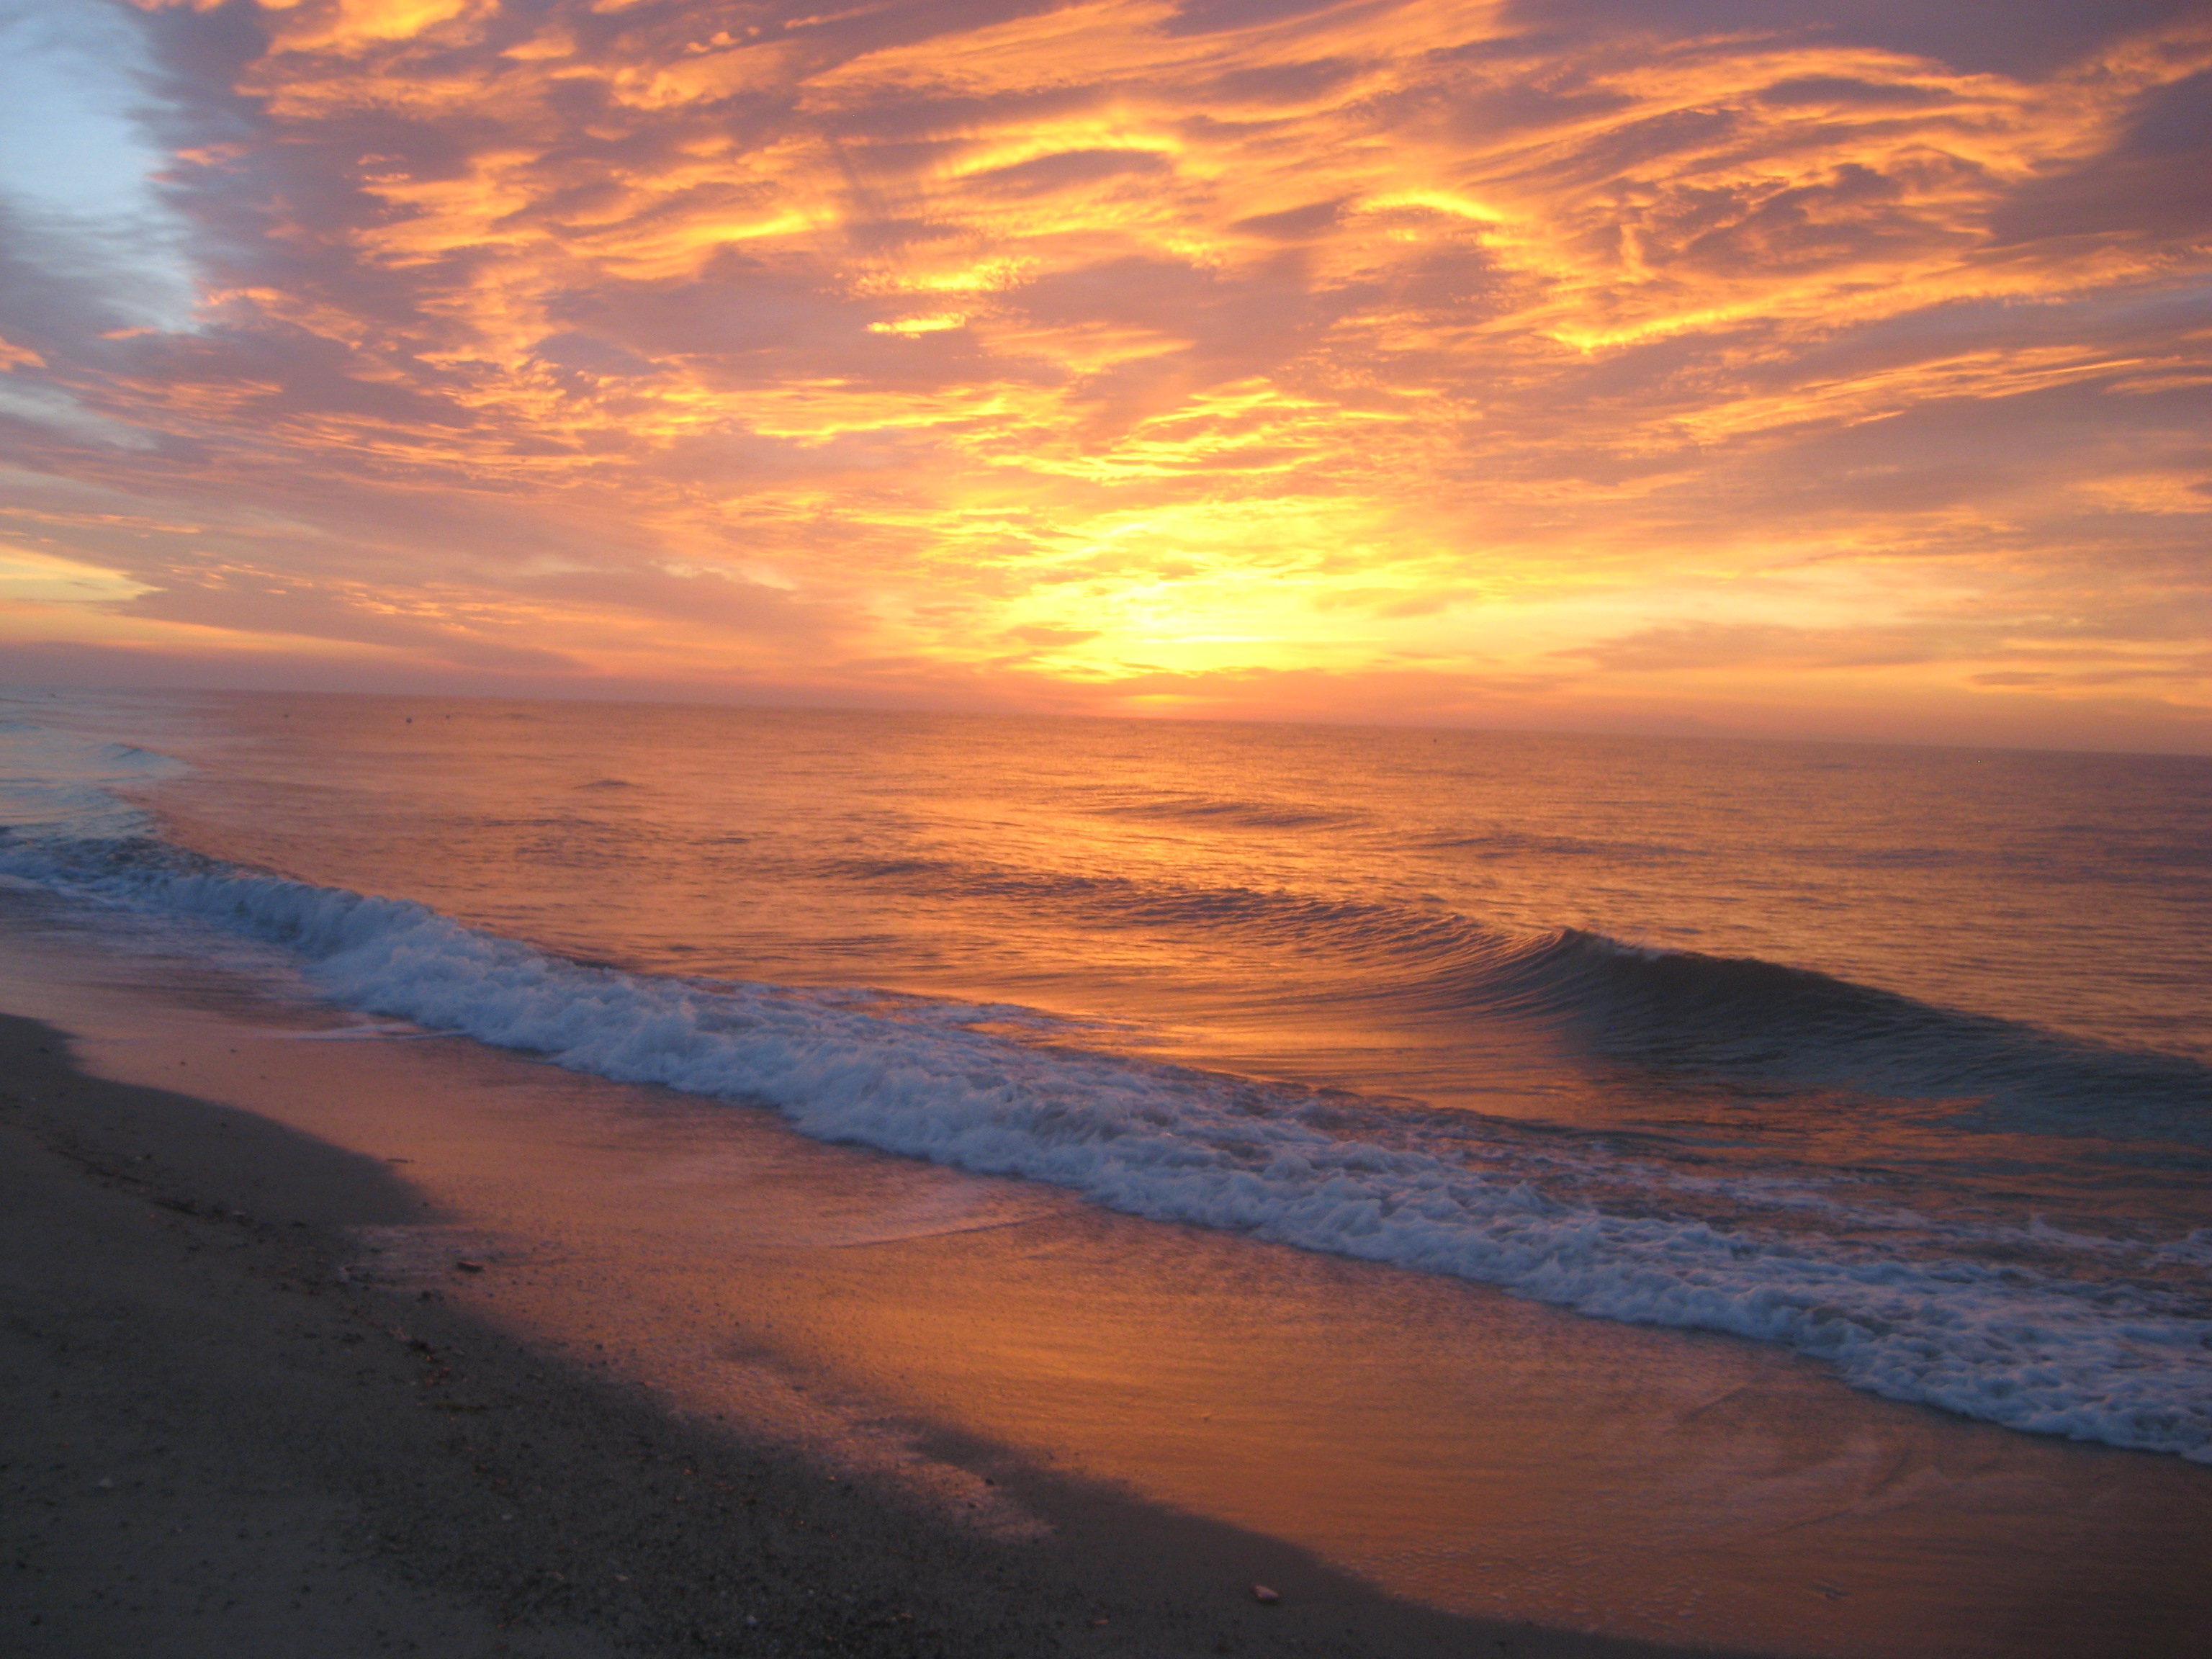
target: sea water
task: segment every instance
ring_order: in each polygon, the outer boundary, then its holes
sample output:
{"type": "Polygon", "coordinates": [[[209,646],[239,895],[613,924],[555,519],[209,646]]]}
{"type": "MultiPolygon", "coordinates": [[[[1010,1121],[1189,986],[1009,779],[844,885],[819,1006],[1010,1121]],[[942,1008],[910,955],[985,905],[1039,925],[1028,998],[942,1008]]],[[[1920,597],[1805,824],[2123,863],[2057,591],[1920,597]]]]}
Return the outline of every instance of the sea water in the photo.
{"type": "Polygon", "coordinates": [[[2193,758],[1343,728],[428,699],[16,692],[0,711],[0,870],[175,946],[219,955],[343,1006],[783,1116],[805,1134],[1064,1188],[1107,1208],[1482,1282],[1599,1318],[1746,1335],[1814,1355],[1851,1384],[2024,1431],[2212,1459],[2212,762],[2193,758]]]}

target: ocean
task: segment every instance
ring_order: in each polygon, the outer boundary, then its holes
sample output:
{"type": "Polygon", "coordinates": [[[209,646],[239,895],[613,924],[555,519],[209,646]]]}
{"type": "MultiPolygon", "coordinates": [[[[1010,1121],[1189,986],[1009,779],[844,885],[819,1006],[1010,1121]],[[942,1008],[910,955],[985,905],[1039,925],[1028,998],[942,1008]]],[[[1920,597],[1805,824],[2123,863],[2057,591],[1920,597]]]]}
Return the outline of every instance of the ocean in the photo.
{"type": "Polygon", "coordinates": [[[1597,1320],[1747,1338],[1805,1354],[1853,1387],[2021,1431],[2212,1461],[2212,761],[2199,758],[1487,732],[363,696],[15,691],[0,704],[0,876],[73,907],[92,925],[406,1035],[450,1032],[588,1074],[777,1115],[804,1135],[1060,1189],[1104,1210],[1481,1284],[1597,1320]]]}

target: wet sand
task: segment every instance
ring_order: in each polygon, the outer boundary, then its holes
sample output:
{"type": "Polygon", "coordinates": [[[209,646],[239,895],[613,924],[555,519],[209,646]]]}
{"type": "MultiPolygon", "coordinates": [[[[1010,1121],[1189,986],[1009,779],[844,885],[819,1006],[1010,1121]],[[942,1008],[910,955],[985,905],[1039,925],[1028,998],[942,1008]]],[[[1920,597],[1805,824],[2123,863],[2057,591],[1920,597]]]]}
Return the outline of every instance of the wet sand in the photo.
{"type": "Polygon", "coordinates": [[[1766,1346],[1592,1322],[1449,1280],[1100,1213],[1058,1192],[802,1140],[771,1115],[605,1083],[459,1041],[417,1040],[334,1010],[283,1005],[210,969],[107,946],[48,906],[0,895],[0,1001],[68,1028],[84,1068],[64,1076],[57,1037],[9,1026],[9,1290],[10,1466],[34,1471],[23,1511],[39,1522],[6,1617],[53,1653],[335,1653],[395,1651],[618,1652],[1567,1654],[1730,1651],[1879,1659],[2180,1654],[2211,1619],[2212,1470],[2021,1435],[1844,1389],[1820,1367],[1766,1346]]]}
{"type": "Polygon", "coordinates": [[[36,1022],[0,1017],[0,1287],[4,1287],[0,1440],[8,1490],[0,1646],[30,1656],[270,1656],[749,1653],[981,1656],[1243,1654],[1639,1656],[1661,1650],[1456,1620],[1382,1596],[1274,1540],[1030,1474],[1024,1496],[1053,1516],[1049,1533],[1012,1538],[959,1523],[890,1480],[842,1473],[731,1426],[699,1421],[523,1341],[435,1291],[357,1282],[354,1229],[419,1224],[423,1200],[386,1166],[199,1097],[90,1079],[70,1062],[67,1036],[36,1022]],[[1279,1604],[1255,1601],[1254,1582],[1283,1587],[1279,1604]]]}

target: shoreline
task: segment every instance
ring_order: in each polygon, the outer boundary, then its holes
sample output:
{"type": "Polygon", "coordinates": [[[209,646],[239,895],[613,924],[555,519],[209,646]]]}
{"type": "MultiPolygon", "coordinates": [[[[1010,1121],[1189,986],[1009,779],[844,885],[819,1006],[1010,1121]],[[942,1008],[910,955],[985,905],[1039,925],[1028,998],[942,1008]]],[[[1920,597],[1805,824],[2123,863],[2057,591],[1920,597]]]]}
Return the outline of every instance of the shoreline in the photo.
{"type": "Polygon", "coordinates": [[[431,1656],[732,1653],[988,1656],[1505,1656],[1505,1659],[1639,1659],[1718,1652],[1456,1617],[1389,1595],[1285,1542],[1068,1479],[989,1447],[956,1459],[1004,1484],[1051,1534],[1022,1542],[961,1525],[886,1481],[829,1473],[796,1452],[680,1414],[439,1294],[348,1282],[349,1229],[422,1220],[425,1201],[394,1168],[218,1100],[95,1077],[73,1062],[68,1034],[29,1019],[0,1015],[0,1170],[8,1409],[0,1437],[13,1490],[0,1628],[27,1659],[125,1650],[153,1659],[411,1652],[431,1656]],[[1254,1583],[1279,1589],[1279,1604],[1258,1602],[1254,1583]]]}
{"type": "Polygon", "coordinates": [[[0,1243],[5,1402],[35,1407],[0,1460],[30,1475],[15,1525],[66,1518],[39,1608],[89,1619],[102,1595],[186,1620],[30,1650],[32,1659],[112,1651],[170,1659],[390,1652],[1010,1654],[1150,1659],[1216,1652],[1363,1656],[1730,1653],[1820,1659],[2150,1659],[2187,1650],[2212,1613],[2212,1479],[2178,1460],[2027,1435],[1874,1396],[1771,1345],[1589,1319],[1461,1281],[1103,1212],[1059,1190],[812,1140],[768,1110],[566,1071],[528,1054],[413,1034],[59,901],[0,892],[0,1005],[75,1036],[0,1088],[40,1097],[0,1112],[0,1243]],[[198,1448],[167,1498],[142,1484],[109,1534],[83,1506],[116,1469],[70,1467],[54,1448],[89,1437],[152,1480],[151,1446],[198,1448]],[[370,1643],[343,1619],[303,1635],[300,1618],[350,1596],[399,1634],[370,1643]],[[75,1358],[33,1376],[21,1338],[46,1327],[75,1358]],[[148,1553],[143,1591],[118,1577],[116,1541],[148,1553]],[[307,1425],[267,1435],[228,1431],[234,1395],[256,1423],[307,1425]],[[830,1578],[793,1578],[836,1531],[830,1578]],[[229,1504],[212,1528],[178,1493],[229,1504]],[[342,1367],[374,1348],[385,1382],[342,1367]],[[109,1403],[73,1417],[49,1408],[79,1395],[109,1403]],[[234,1624],[258,1605],[273,1623],[259,1638],[234,1624]],[[202,1598],[242,1571],[260,1590],[202,1598]],[[261,1557],[289,1539],[277,1583],[261,1557]]]}

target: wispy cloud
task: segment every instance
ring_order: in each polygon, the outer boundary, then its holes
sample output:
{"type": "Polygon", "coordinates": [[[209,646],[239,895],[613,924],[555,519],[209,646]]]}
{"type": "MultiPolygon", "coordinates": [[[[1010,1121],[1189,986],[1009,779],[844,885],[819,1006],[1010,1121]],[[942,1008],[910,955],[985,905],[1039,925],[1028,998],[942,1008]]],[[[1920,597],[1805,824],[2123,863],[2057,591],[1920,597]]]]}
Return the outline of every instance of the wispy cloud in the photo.
{"type": "Polygon", "coordinates": [[[0,289],[0,441],[31,487],[13,496],[15,543],[125,576],[88,643],[198,659],[234,649],[485,684],[1318,717],[1718,724],[2201,745],[2212,468],[2212,13],[2174,0],[1918,6],[1883,0],[1292,0],[705,6],[684,0],[239,0],[111,9],[144,44],[128,116],[164,157],[155,194],[198,284],[193,318],[151,328],[117,296],[144,271],[110,248],[102,276],[17,193],[0,289]]]}

